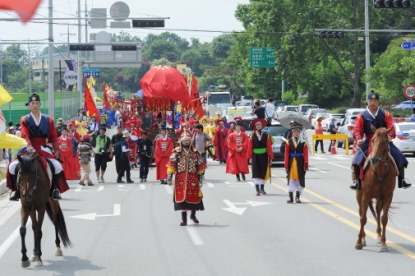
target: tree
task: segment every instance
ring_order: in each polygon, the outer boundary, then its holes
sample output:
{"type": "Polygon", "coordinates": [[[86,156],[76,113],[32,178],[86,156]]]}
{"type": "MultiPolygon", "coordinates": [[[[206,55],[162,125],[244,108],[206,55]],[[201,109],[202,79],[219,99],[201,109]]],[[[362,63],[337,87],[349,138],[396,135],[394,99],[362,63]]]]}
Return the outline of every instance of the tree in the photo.
{"type": "Polygon", "coordinates": [[[234,42],[234,38],[232,34],[223,34],[213,39],[211,45],[211,54],[213,58],[218,59],[224,59],[228,57],[228,50],[229,52],[231,46],[234,42]]]}
{"type": "Polygon", "coordinates": [[[188,65],[192,70],[196,77],[202,76],[203,72],[203,71],[200,67],[200,66],[203,62],[202,56],[197,49],[192,49],[185,51],[181,56],[181,62],[182,62],[188,65]]]}
{"type": "Polygon", "coordinates": [[[150,60],[156,59],[165,58],[171,61],[177,61],[179,57],[179,51],[175,43],[167,41],[159,40],[153,42],[149,48],[147,52],[147,55],[150,60]]]}
{"type": "Polygon", "coordinates": [[[3,58],[6,59],[10,59],[17,60],[23,65],[27,65],[28,63],[28,58],[26,50],[22,49],[20,45],[13,44],[13,45],[8,46],[3,53],[3,58]]]}
{"type": "Polygon", "coordinates": [[[111,36],[111,41],[116,42],[141,42],[142,40],[137,36],[133,36],[127,32],[123,31],[122,31],[118,34],[113,33],[111,36]]]}

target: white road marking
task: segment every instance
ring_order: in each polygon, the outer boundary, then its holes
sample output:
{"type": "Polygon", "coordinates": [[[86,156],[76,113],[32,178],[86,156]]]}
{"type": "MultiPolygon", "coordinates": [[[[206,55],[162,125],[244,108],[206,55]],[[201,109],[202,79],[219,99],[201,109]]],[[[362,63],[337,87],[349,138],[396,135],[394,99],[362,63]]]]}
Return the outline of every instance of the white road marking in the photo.
{"type": "Polygon", "coordinates": [[[123,187],[125,185],[118,185],[118,187],[123,187]]]}
{"type": "Polygon", "coordinates": [[[213,187],[215,186],[211,183],[209,182],[207,183],[206,183],[208,187],[214,188],[213,187]]]}
{"type": "Polygon", "coordinates": [[[225,184],[230,184],[230,181],[225,181],[225,184]]]}
{"type": "Polygon", "coordinates": [[[97,191],[100,192],[98,191],[103,191],[105,187],[106,186],[100,186],[97,191]]]}
{"type": "Polygon", "coordinates": [[[186,227],[186,229],[189,235],[192,240],[194,245],[203,245],[204,243],[195,227],[186,227]]]}
{"type": "MultiPolygon", "coordinates": [[[[3,243],[0,247],[0,258],[2,258],[2,257],[14,242],[20,235],[20,224],[12,233],[3,243]]],[[[26,229],[29,229],[31,225],[31,220],[29,219],[26,225],[26,229]]]]}
{"type": "Polygon", "coordinates": [[[310,159],[317,160],[327,160],[327,158],[314,156],[310,156],[310,159]]]}
{"type": "Polygon", "coordinates": [[[252,186],[254,186],[254,182],[250,181],[246,182],[252,186]]]}
{"type": "Polygon", "coordinates": [[[351,166],[348,167],[339,165],[331,162],[328,163],[328,164],[343,168],[350,170],[351,168],[351,166]]]}
{"type": "Polygon", "coordinates": [[[350,157],[340,156],[332,156],[333,158],[342,160],[346,160],[350,159],[350,157]]]}
{"type": "Polygon", "coordinates": [[[80,192],[83,187],[84,186],[80,186],[74,190],[76,191],[74,192],[80,192]]]}
{"type": "Polygon", "coordinates": [[[140,189],[144,190],[145,188],[146,190],[146,186],[144,184],[140,184],[140,189]]]}
{"type": "Polygon", "coordinates": [[[231,188],[236,187],[240,187],[251,188],[251,186],[241,184],[238,184],[234,185],[230,185],[227,187],[233,187],[231,188]]]}
{"type": "Polygon", "coordinates": [[[117,216],[121,215],[121,208],[120,204],[114,204],[114,207],[113,214],[96,215],[98,214],[96,213],[90,213],[81,215],[71,216],[73,218],[83,219],[90,220],[95,220],[96,217],[104,217],[117,216]]]}
{"type": "Polygon", "coordinates": [[[316,168],[311,168],[308,170],[317,171],[323,173],[328,173],[325,171],[323,171],[316,168]]]}
{"type": "Polygon", "coordinates": [[[165,188],[168,194],[173,194],[173,190],[171,186],[167,185],[165,185],[165,188]]]}
{"type": "Polygon", "coordinates": [[[21,208],[21,204],[17,204],[13,201],[10,201],[6,199],[7,200],[1,200],[0,203],[0,210],[2,210],[0,213],[0,227],[21,208]]]}

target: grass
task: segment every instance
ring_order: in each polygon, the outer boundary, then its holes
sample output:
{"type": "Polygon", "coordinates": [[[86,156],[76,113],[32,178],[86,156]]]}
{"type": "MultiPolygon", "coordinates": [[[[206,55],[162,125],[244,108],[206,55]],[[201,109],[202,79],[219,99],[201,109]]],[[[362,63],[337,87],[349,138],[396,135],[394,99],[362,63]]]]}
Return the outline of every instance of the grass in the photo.
{"type": "Polygon", "coordinates": [[[6,173],[5,169],[1,168],[0,169],[0,181],[4,180],[6,177],[6,173]]]}

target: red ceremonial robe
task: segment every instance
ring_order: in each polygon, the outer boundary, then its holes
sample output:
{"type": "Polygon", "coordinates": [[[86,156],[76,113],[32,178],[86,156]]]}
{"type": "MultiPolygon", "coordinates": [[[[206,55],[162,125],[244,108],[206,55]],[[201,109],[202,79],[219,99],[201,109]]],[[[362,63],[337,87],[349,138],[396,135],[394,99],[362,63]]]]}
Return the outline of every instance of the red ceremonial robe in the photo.
{"type": "Polygon", "coordinates": [[[77,179],[75,171],[74,159],[72,149],[72,142],[70,138],[68,137],[67,136],[65,140],[61,135],[58,139],[59,146],[61,155],[61,159],[64,161],[63,166],[65,178],[68,180],[75,180],[77,179]]]}
{"type": "Polygon", "coordinates": [[[162,180],[167,179],[167,165],[169,161],[169,158],[173,150],[173,142],[171,138],[167,136],[166,135],[166,139],[163,139],[163,137],[159,137],[156,141],[155,154],[156,178],[158,180],[162,180]]]}
{"type": "Polygon", "coordinates": [[[214,143],[216,158],[221,161],[225,160],[226,159],[227,149],[228,151],[227,146],[226,140],[228,133],[228,129],[225,128],[221,129],[220,127],[216,129],[214,135],[214,143]]]}
{"type": "Polygon", "coordinates": [[[237,174],[249,174],[248,161],[247,152],[248,148],[248,144],[249,138],[246,133],[242,132],[238,133],[234,132],[228,136],[228,159],[226,165],[226,173],[237,174]],[[241,152],[236,151],[237,148],[242,148],[241,152]]]}

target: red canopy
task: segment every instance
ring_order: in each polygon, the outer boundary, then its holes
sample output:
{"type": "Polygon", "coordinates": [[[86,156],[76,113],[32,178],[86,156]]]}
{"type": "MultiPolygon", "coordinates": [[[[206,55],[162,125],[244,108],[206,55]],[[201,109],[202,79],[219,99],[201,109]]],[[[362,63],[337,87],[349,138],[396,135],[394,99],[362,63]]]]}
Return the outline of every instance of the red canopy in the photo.
{"type": "Polygon", "coordinates": [[[174,101],[179,101],[185,104],[189,103],[190,98],[185,77],[175,68],[168,66],[155,66],[148,71],[139,82],[142,88],[143,93],[145,97],[167,97],[174,101]]]}

